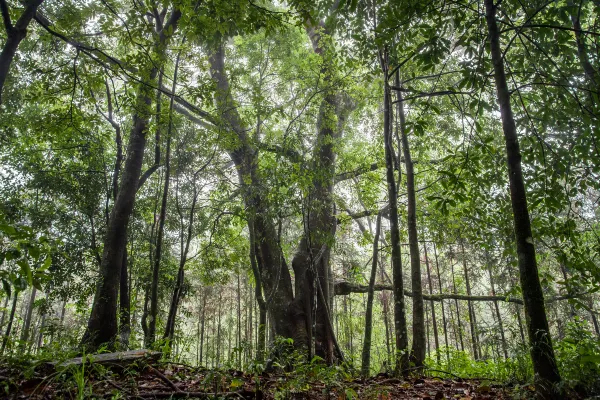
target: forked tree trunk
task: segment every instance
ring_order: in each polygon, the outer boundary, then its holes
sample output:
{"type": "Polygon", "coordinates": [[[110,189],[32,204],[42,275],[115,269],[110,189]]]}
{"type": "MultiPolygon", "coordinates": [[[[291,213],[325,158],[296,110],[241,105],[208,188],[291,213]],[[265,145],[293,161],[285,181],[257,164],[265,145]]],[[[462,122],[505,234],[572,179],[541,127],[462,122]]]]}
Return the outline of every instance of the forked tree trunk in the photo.
{"type": "MultiPolygon", "coordinates": [[[[127,151],[127,156],[118,195],[111,212],[106,234],[98,284],[88,324],[80,344],[89,351],[94,350],[106,342],[113,348],[118,331],[117,316],[117,300],[120,283],[122,265],[127,237],[127,226],[132,213],[140,178],[146,140],[147,129],[151,112],[152,95],[153,91],[152,84],[157,76],[158,70],[154,61],[149,68],[141,75],[149,77],[145,81],[139,84],[135,110],[127,151]]],[[[156,45],[156,49],[161,63],[164,56],[167,40],[173,33],[181,16],[181,12],[175,8],[163,30],[159,33],[156,45]]]]}
{"type": "Polygon", "coordinates": [[[496,20],[496,12],[497,8],[493,0],[485,0],[486,14],[486,20],[489,34],[491,57],[494,69],[494,75],[506,147],[509,178],[520,279],[523,296],[532,362],[534,371],[536,375],[536,389],[539,394],[547,398],[559,398],[556,387],[560,381],[560,377],[555,358],[545,309],[543,293],[539,278],[529,214],[527,204],[527,197],[522,170],[518,136],[510,102],[510,92],[508,88],[504,67],[504,61],[500,44],[500,35],[496,20]]]}
{"type": "Polygon", "coordinates": [[[395,371],[396,375],[405,374],[408,370],[408,342],[404,296],[404,286],[402,272],[402,267],[397,199],[397,188],[394,176],[394,154],[392,132],[392,121],[393,107],[389,84],[387,50],[379,56],[384,78],[384,145],[386,169],[386,176],[389,210],[390,230],[392,253],[392,267],[394,303],[394,313],[395,359],[395,371]]]}

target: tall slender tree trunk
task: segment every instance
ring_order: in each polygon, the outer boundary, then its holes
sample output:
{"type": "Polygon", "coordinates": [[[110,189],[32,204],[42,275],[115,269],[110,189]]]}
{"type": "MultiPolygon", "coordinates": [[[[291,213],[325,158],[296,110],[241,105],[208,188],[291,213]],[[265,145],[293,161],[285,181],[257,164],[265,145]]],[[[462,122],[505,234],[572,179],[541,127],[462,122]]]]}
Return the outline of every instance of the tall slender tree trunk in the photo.
{"type": "MultiPolygon", "coordinates": [[[[500,312],[498,301],[494,300],[493,304],[497,319],[500,333],[501,337],[501,344],[504,357],[507,361],[508,357],[508,348],[506,340],[502,318],[500,312]]],[[[496,296],[493,273],[491,265],[488,265],[489,276],[492,296],[496,296]]]]}
{"type": "MultiPolygon", "coordinates": [[[[411,361],[418,367],[422,367],[425,359],[426,344],[425,339],[425,318],[422,291],[422,280],[418,239],[416,209],[415,178],[414,170],[406,128],[405,116],[402,93],[401,91],[397,91],[397,112],[399,120],[400,136],[401,140],[406,171],[407,203],[407,226],[410,252],[412,295],[413,311],[412,309],[413,321],[412,330],[413,336],[413,340],[411,352],[411,361]]],[[[396,85],[400,85],[399,78],[399,72],[397,72],[396,79],[396,85]]]]}
{"type": "Polygon", "coordinates": [[[16,310],[19,291],[14,290],[13,299],[7,327],[3,338],[2,345],[0,349],[0,354],[4,354],[4,352],[9,341],[12,329],[12,327],[16,310]]]}
{"type": "MultiPolygon", "coordinates": [[[[471,335],[472,342],[473,356],[475,360],[479,360],[481,357],[478,344],[478,339],[477,326],[473,303],[469,300],[467,300],[468,310],[469,323],[471,335]]],[[[463,243],[461,239],[461,247],[463,264],[463,268],[465,280],[467,295],[471,297],[471,288],[467,264],[466,259],[466,255],[463,243]]]]}
{"type": "Polygon", "coordinates": [[[217,309],[217,327],[216,338],[216,367],[219,367],[221,362],[221,319],[222,313],[221,315],[222,303],[222,292],[219,292],[218,304],[217,309]]]}
{"type": "MultiPolygon", "coordinates": [[[[455,303],[457,319],[457,328],[460,345],[461,351],[464,351],[464,341],[463,337],[462,324],[460,314],[460,309],[458,299],[455,299],[455,303]]],[[[457,294],[456,283],[454,271],[454,265],[451,259],[451,271],[453,287],[453,294],[457,294]]]]}
{"type": "Polygon", "coordinates": [[[0,0],[0,8],[7,36],[7,39],[0,54],[0,105],[2,102],[3,87],[9,72],[10,68],[18,47],[21,42],[26,36],[29,24],[34,17],[43,0],[30,0],[24,3],[25,9],[13,27],[12,25],[7,4],[5,0],[0,0]]]}
{"type": "MultiPolygon", "coordinates": [[[[152,277],[150,302],[149,340],[149,345],[153,344],[155,340],[158,315],[158,291],[160,271],[160,267],[162,260],[162,256],[164,229],[166,219],[168,198],[170,181],[170,154],[171,136],[170,133],[167,137],[165,156],[165,172],[162,195],[156,239],[156,244],[152,277]]],[[[169,329],[175,329],[172,325],[169,329]]],[[[167,336],[171,336],[170,330],[167,336]]]]}
{"type": "Polygon", "coordinates": [[[206,299],[207,293],[205,292],[203,296],[201,319],[200,323],[201,323],[200,331],[199,346],[199,357],[198,366],[202,365],[203,359],[204,337],[205,333],[206,309],[206,299]]]}
{"type": "MultiPolygon", "coordinates": [[[[380,296],[382,305],[382,310],[385,330],[386,354],[386,372],[392,367],[392,360],[393,352],[391,346],[391,339],[390,341],[391,332],[389,320],[389,299],[387,291],[382,291],[380,296]]],[[[382,282],[385,280],[384,264],[381,257],[379,258],[380,265],[380,278],[382,282]]],[[[344,299],[347,297],[345,295],[344,299]]]]}
{"type": "Polygon", "coordinates": [[[372,318],[373,310],[374,288],[376,278],[378,258],[379,242],[381,227],[381,214],[378,214],[373,243],[372,261],[372,265],[369,282],[369,285],[365,315],[365,331],[363,344],[361,373],[363,377],[368,377],[370,373],[371,343],[372,333],[372,318]]]}
{"type": "Polygon", "coordinates": [[[0,327],[1,329],[4,325],[5,320],[8,309],[7,309],[10,298],[11,297],[7,294],[5,298],[5,299],[2,312],[2,316],[0,319],[0,327]]]}
{"type": "Polygon", "coordinates": [[[42,347],[43,343],[44,336],[44,332],[46,324],[47,313],[45,311],[42,315],[40,324],[39,333],[38,331],[37,345],[36,352],[40,353],[39,352],[42,347]]]}
{"type": "Polygon", "coordinates": [[[31,327],[31,321],[33,312],[34,304],[37,294],[37,290],[34,286],[32,289],[27,307],[25,318],[23,324],[23,326],[20,337],[21,345],[21,352],[26,348],[26,343],[28,340],[31,327]]]}
{"type": "Polygon", "coordinates": [[[510,102],[510,92],[508,88],[504,67],[504,63],[500,41],[500,34],[496,20],[496,13],[497,7],[492,0],[485,0],[486,14],[486,19],[489,35],[491,56],[493,65],[497,94],[506,146],[511,198],[514,220],[514,227],[518,259],[520,281],[522,289],[533,369],[536,375],[536,389],[539,394],[548,398],[559,398],[555,386],[561,381],[555,358],[545,309],[543,293],[539,278],[529,214],[527,204],[527,198],[522,170],[518,136],[510,102]]]}
{"type": "Polygon", "coordinates": [[[389,210],[390,230],[392,253],[392,266],[394,305],[394,316],[395,356],[395,373],[398,375],[406,373],[408,369],[408,340],[405,309],[400,240],[399,224],[397,202],[397,188],[394,176],[394,154],[392,132],[392,120],[393,110],[392,99],[389,86],[388,65],[387,48],[380,56],[380,61],[384,78],[384,145],[386,169],[386,176],[389,210]]]}
{"type": "MultiPolygon", "coordinates": [[[[442,300],[441,303],[442,319],[444,336],[445,340],[445,344],[446,348],[445,347],[446,359],[448,365],[450,361],[449,348],[450,344],[448,338],[448,330],[446,316],[444,300],[442,300]]],[[[438,284],[440,293],[443,293],[441,276],[439,267],[439,263],[436,245],[434,241],[433,247],[434,253],[435,263],[438,281],[438,284]]]]}
{"type": "MultiPolygon", "coordinates": [[[[439,342],[437,322],[435,309],[435,305],[432,299],[430,302],[432,321],[432,325],[434,336],[434,340],[436,352],[436,358],[439,364],[441,356],[439,349],[440,349],[439,342]]],[[[427,245],[425,242],[424,247],[425,260],[426,266],[429,289],[429,294],[432,295],[433,293],[433,285],[431,275],[429,260],[427,250],[427,245]]]]}

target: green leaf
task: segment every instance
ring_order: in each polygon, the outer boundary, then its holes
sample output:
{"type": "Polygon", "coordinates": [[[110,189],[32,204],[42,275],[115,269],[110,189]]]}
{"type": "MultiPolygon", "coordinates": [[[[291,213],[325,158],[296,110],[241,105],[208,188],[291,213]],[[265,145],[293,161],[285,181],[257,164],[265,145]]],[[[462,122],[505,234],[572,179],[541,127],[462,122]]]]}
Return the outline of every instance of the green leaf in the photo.
{"type": "Polygon", "coordinates": [[[31,285],[32,284],[33,276],[31,268],[28,262],[27,261],[22,259],[17,262],[17,263],[20,267],[22,276],[25,277],[29,285],[31,285]]]}

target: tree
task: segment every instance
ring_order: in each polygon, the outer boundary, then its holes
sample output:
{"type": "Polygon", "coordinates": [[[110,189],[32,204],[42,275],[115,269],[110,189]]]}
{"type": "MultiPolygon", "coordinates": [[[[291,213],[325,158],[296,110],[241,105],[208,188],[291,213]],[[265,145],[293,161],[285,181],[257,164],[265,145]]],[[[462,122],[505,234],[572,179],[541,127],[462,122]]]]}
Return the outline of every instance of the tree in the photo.
{"type": "Polygon", "coordinates": [[[490,0],[485,1],[486,12],[485,16],[489,32],[491,56],[494,69],[494,76],[504,135],[506,143],[506,149],[512,208],[514,220],[514,227],[518,258],[519,274],[523,295],[532,362],[537,379],[536,386],[538,392],[547,397],[556,397],[556,386],[560,381],[560,377],[556,363],[544,305],[544,299],[539,279],[535,250],[527,202],[517,131],[512,112],[510,94],[507,83],[500,43],[500,35],[496,19],[497,6],[490,0]]]}
{"type": "Polygon", "coordinates": [[[14,25],[11,23],[10,11],[6,0],[0,2],[0,10],[7,36],[7,39],[0,53],[0,105],[2,102],[2,95],[5,82],[18,47],[21,42],[27,35],[27,29],[31,21],[35,16],[38,8],[44,0],[31,0],[25,3],[25,9],[14,25]]]}

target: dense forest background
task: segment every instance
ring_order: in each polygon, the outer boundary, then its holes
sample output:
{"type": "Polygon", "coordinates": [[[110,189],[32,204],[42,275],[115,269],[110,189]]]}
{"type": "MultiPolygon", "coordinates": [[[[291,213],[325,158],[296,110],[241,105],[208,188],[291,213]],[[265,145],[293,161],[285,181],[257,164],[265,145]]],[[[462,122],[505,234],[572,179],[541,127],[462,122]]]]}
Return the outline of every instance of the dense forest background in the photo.
{"type": "Polygon", "coordinates": [[[598,390],[600,366],[599,285],[600,113],[600,36],[597,1],[478,0],[412,1],[356,0],[271,2],[260,0],[104,0],[98,1],[0,0],[4,28],[0,33],[0,255],[2,356],[55,358],[60,354],[146,348],[160,349],[167,358],[188,364],[241,369],[272,367],[295,350],[300,359],[342,366],[365,376],[385,372],[401,374],[437,370],[463,376],[534,382],[541,397],[556,397],[567,386],[598,390]]]}

